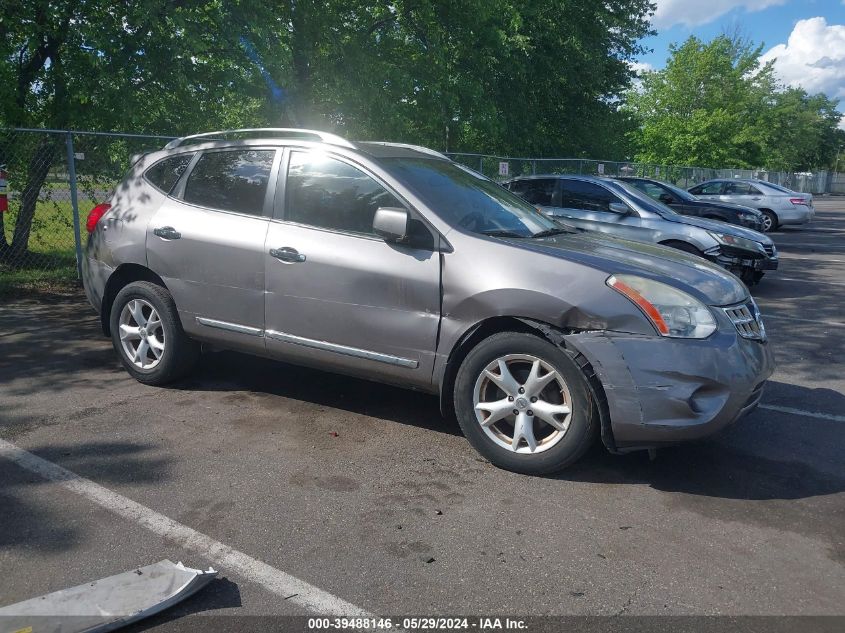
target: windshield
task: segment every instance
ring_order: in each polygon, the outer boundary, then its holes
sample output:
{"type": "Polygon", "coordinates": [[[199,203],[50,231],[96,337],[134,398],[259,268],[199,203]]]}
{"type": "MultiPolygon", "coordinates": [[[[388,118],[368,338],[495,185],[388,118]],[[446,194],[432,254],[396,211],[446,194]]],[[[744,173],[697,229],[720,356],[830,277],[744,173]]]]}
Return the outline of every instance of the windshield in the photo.
{"type": "Polygon", "coordinates": [[[480,174],[457,163],[424,158],[404,157],[400,158],[386,158],[379,160],[385,169],[415,193],[429,208],[450,225],[481,234],[505,237],[536,237],[569,231],[514,194],[480,174]]]}
{"type": "Polygon", "coordinates": [[[665,217],[678,215],[676,212],[666,205],[655,200],[637,188],[628,183],[616,180],[610,180],[606,183],[613,188],[619,189],[637,202],[637,204],[645,210],[665,217]]]}
{"type": "Polygon", "coordinates": [[[668,189],[680,198],[685,201],[698,201],[695,197],[687,191],[674,185],[662,181],[660,185],[668,189]]]}

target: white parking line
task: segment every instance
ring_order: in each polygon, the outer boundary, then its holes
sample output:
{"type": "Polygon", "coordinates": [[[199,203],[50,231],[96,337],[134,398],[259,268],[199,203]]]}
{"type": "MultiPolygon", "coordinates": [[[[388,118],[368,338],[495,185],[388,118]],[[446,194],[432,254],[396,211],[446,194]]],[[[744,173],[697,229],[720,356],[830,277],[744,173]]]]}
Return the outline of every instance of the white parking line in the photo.
{"type": "Polygon", "coordinates": [[[331,615],[367,616],[368,612],[333,595],[237,550],[100,485],[39,457],[7,441],[0,439],[0,454],[17,465],[85,498],[109,511],[138,524],[150,531],[196,553],[212,562],[222,571],[234,573],[261,586],[289,602],[294,603],[314,613],[331,615]]]}
{"type": "Polygon", "coordinates": [[[845,327],[845,322],[827,321],[815,319],[809,319],[769,314],[771,313],[764,313],[763,316],[764,321],[769,319],[782,320],[787,320],[826,325],[836,327],[845,327]]]}
{"type": "Polygon", "coordinates": [[[805,283],[811,283],[825,285],[845,286],[845,282],[835,282],[819,280],[814,280],[806,278],[802,279],[797,278],[781,277],[778,276],[776,279],[780,281],[798,282],[805,283]]]}
{"type": "Polygon", "coordinates": [[[834,244],[808,243],[803,242],[787,243],[778,241],[776,243],[779,253],[783,249],[788,249],[813,248],[836,249],[841,249],[845,248],[845,245],[834,244]]]}
{"type": "Polygon", "coordinates": [[[799,256],[785,255],[781,252],[779,252],[779,258],[782,259],[808,261],[830,263],[845,263],[845,260],[837,259],[825,259],[821,257],[812,257],[814,258],[799,256]]]}
{"type": "Polygon", "coordinates": [[[809,417],[831,421],[841,422],[845,423],[845,416],[818,412],[813,412],[789,407],[785,407],[777,405],[760,404],[758,408],[768,410],[802,416],[803,417],[809,417]]]}

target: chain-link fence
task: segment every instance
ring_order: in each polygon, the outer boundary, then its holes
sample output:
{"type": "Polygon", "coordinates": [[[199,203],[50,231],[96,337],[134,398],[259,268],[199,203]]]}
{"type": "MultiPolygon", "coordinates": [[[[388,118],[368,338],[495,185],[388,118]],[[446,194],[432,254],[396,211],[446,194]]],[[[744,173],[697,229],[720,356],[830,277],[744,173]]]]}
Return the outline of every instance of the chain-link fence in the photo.
{"type": "Polygon", "coordinates": [[[86,217],[91,208],[107,199],[128,168],[131,155],[160,148],[168,137],[47,130],[3,129],[0,133],[0,180],[6,180],[5,205],[0,195],[0,220],[0,291],[9,286],[65,285],[79,278],[86,217]]]}
{"type": "Polygon", "coordinates": [[[500,181],[519,176],[542,174],[572,174],[598,176],[602,175],[615,177],[634,176],[653,178],[673,183],[680,187],[687,188],[703,181],[715,178],[752,178],[768,181],[796,191],[816,194],[839,193],[844,185],[838,183],[842,175],[826,171],[811,173],[778,172],[763,170],[733,169],[717,169],[584,159],[568,159],[509,157],[464,153],[450,153],[449,157],[491,178],[500,181]]]}
{"type": "MultiPolygon", "coordinates": [[[[79,279],[86,215],[95,205],[108,199],[128,168],[131,155],[158,149],[172,137],[58,130],[0,129],[0,181],[7,180],[6,205],[0,188],[0,287],[0,294],[6,287],[66,284],[79,279]]],[[[711,178],[760,178],[799,191],[815,193],[845,193],[845,175],[826,172],[803,174],[751,170],[709,169],[581,159],[516,158],[464,153],[450,155],[453,159],[497,180],[523,175],[556,173],[619,176],[645,176],[670,181],[683,188],[711,178]]]]}

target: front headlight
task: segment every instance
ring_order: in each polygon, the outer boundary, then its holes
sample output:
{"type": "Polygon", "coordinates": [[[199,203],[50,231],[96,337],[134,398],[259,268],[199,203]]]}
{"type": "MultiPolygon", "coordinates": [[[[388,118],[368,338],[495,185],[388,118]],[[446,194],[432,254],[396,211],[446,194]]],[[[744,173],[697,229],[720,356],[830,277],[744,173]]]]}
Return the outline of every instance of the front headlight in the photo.
{"type": "Polygon", "coordinates": [[[608,286],[619,292],[639,307],[661,335],[669,337],[702,339],[707,337],[717,329],[715,318],[707,306],[693,297],[666,284],[637,276],[621,274],[609,277],[606,282],[608,286]]]}
{"type": "Polygon", "coordinates": [[[732,235],[708,231],[709,235],[722,245],[732,246],[741,249],[763,253],[765,254],[765,249],[760,243],[744,238],[732,235]]]}

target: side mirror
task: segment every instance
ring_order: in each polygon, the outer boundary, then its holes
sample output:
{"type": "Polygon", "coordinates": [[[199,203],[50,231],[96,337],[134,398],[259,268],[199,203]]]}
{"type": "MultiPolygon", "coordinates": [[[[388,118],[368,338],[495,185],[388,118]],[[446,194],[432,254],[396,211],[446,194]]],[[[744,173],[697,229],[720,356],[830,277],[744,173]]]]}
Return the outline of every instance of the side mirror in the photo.
{"type": "Polygon", "coordinates": [[[669,205],[673,203],[674,199],[670,194],[666,193],[661,193],[659,196],[659,201],[665,204],[669,205]]]}
{"type": "Polygon", "coordinates": [[[387,242],[400,242],[405,240],[408,235],[408,230],[409,216],[407,210],[403,208],[389,207],[379,207],[374,215],[373,224],[373,229],[375,233],[381,237],[387,242]]]}
{"type": "Polygon", "coordinates": [[[624,203],[618,202],[610,202],[608,208],[610,212],[615,213],[621,215],[627,215],[630,213],[630,209],[624,203]]]}

